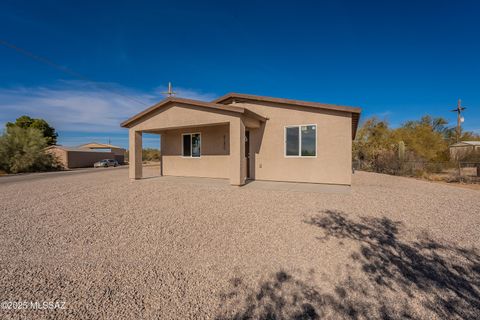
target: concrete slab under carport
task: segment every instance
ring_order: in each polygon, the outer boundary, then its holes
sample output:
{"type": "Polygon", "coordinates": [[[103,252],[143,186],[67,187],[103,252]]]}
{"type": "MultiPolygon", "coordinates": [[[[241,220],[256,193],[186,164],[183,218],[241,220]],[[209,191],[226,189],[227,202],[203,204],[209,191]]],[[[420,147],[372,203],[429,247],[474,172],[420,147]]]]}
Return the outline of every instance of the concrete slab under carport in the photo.
{"type": "Polygon", "coordinates": [[[248,181],[246,185],[242,186],[242,189],[272,190],[281,191],[301,192],[306,193],[332,193],[347,194],[351,192],[351,187],[346,185],[323,184],[309,183],[286,182],[274,181],[255,180],[251,181],[248,181]]]}
{"type": "Polygon", "coordinates": [[[158,179],[158,182],[165,183],[194,185],[205,186],[212,186],[220,188],[237,188],[240,190],[246,189],[250,190],[283,191],[310,193],[350,194],[352,187],[344,185],[322,184],[286,182],[250,180],[244,186],[231,186],[228,179],[197,177],[162,176],[160,176],[150,168],[150,170],[146,170],[146,175],[140,180],[147,179],[158,179]]]}

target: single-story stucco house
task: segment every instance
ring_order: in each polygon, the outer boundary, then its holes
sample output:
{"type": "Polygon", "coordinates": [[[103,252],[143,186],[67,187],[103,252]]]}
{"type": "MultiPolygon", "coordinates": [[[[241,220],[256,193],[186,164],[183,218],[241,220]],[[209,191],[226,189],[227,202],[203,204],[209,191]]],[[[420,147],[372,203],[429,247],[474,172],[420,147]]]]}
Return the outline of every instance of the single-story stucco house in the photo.
{"type": "Polygon", "coordinates": [[[119,164],[123,164],[125,160],[125,156],[126,150],[123,148],[114,145],[95,142],[91,142],[89,143],[83,144],[77,147],[82,149],[86,149],[111,152],[113,155],[113,159],[117,160],[119,164]]]}
{"type": "Polygon", "coordinates": [[[109,144],[104,144],[93,142],[74,147],[70,147],[58,145],[54,145],[46,148],[45,151],[51,154],[53,154],[65,169],[92,167],[95,162],[105,159],[116,159],[120,164],[124,164],[125,153],[126,149],[109,144]]]}
{"type": "Polygon", "coordinates": [[[232,185],[243,185],[247,179],[350,185],[352,172],[352,141],[355,137],[361,110],[360,108],[235,93],[231,93],[209,102],[170,97],[158,103],[123,122],[121,126],[129,129],[129,176],[133,179],[142,178],[142,132],[160,134],[161,146],[161,175],[227,178],[232,185]]]}

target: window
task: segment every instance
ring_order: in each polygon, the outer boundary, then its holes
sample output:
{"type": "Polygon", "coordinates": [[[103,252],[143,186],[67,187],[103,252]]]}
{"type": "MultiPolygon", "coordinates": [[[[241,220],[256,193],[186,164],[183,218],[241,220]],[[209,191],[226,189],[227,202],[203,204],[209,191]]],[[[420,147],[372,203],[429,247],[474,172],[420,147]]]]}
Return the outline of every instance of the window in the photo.
{"type": "Polygon", "coordinates": [[[183,134],[182,137],[182,156],[185,157],[200,157],[201,153],[201,137],[200,133],[193,133],[191,134],[183,134]]]}
{"type": "Polygon", "coordinates": [[[285,127],[285,156],[290,157],[316,157],[316,125],[301,125],[299,126],[291,126],[285,127]]]}
{"type": "Polygon", "coordinates": [[[183,156],[186,157],[191,157],[191,134],[184,134],[183,136],[182,134],[183,140],[183,156]]]}
{"type": "Polygon", "coordinates": [[[299,127],[287,127],[286,130],[286,155],[289,156],[298,156],[299,154],[300,143],[299,140],[299,127]]]}

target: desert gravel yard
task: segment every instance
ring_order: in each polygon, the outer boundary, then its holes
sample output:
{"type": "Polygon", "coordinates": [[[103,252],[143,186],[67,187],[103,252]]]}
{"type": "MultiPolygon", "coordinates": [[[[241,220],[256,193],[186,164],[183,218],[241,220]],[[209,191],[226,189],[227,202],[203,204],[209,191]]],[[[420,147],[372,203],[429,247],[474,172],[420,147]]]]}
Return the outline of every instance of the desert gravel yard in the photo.
{"type": "Polygon", "coordinates": [[[151,178],[130,182],[124,168],[67,175],[58,174],[39,179],[0,183],[0,300],[5,302],[0,310],[0,319],[272,319],[398,319],[408,317],[419,319],[480,319],[480,192],[410,179],[370,173],[356,172],[350,193],[323,193],[231,187],[221,181],[185,179],[151,178]],[[65,303],[64,308],[9,310],[16,301],[65,303]]]}

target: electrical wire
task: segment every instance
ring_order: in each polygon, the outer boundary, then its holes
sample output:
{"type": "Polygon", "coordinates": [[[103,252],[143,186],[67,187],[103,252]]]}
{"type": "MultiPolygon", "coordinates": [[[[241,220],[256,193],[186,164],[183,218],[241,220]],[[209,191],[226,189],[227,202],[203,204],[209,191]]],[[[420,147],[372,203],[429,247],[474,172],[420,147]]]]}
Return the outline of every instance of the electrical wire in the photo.
{"type": "Polygon", "coordinates": [[[8,42],[4,40],[0,39],[0,44],[6,47],[14,50],[36,61],[47,65],[51,67],[61,71],[69,75],[84,81],[91,83],[102,90],[110,92],[134,102],[145,106],[149,105],[138,99],[119,92],[110,88],[87,77],[64,66],[62,66],[44,57],[35,54],[25,49],[19,47],[8,42]]]}

